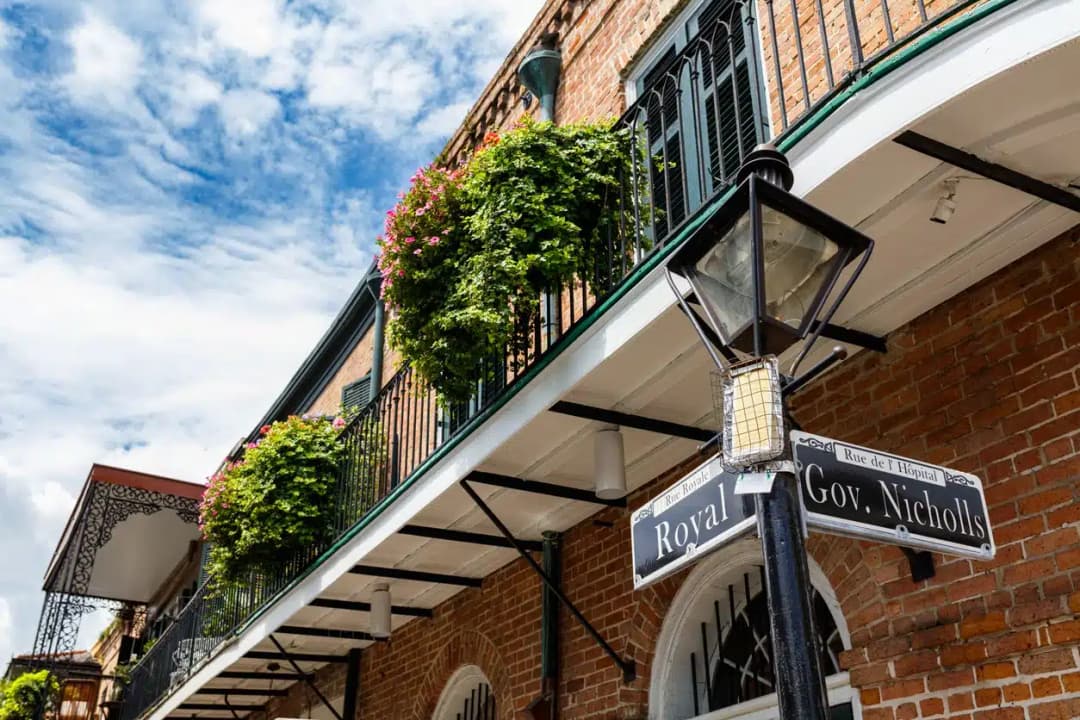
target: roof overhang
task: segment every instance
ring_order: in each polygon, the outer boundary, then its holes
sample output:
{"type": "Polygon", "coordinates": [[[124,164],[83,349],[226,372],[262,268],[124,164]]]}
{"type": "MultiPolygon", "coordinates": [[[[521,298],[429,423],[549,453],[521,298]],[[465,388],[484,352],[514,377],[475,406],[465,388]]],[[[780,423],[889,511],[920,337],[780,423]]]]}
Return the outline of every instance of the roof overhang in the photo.
{"type": "Polygon", "coordinates": [[[198,539],[197,512],[204,486],[159,476],[94,463],[91,469],[49,565],[42,588],[46,591],[144,604],[150,602],[156,592],[189,551],[191,542],[198,539]]]}

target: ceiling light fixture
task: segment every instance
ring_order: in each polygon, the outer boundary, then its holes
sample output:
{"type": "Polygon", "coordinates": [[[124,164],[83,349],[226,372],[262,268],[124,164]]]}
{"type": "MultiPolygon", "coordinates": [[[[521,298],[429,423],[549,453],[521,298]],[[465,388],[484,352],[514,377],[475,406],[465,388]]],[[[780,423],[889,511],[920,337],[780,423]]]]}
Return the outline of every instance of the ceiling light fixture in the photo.
{"type": "Polygon", "coordinates": [[[371,601],[369,634],[376,639],[385,639],[391,636],[391,599],[389,585],[385,583],[379,583],[374,586],[371,601]]]}
{"type": "Polygon", "coordinates": [[[624,497],[627,493],[623,436],[616,425],[596,431],[594,438],[594,459],[595,493],[599,499],[610,500],[624,497]]]}
{"type": "Polygon", "coordinates": [[[944,181],[944,190],[941,196],[938,200],[929,221],[939,224],[946,224],[956,211],[956,204],[955,199],[959,182],[959,178],[951,178],[944,181]]]}

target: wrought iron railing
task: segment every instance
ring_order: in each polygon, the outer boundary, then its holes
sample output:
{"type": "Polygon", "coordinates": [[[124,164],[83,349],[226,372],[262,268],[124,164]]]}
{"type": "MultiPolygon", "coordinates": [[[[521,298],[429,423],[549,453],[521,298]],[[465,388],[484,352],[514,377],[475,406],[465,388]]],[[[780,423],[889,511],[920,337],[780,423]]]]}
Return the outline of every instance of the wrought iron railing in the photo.
{"type": "MultiPolygon", "coordinates": [[[[808,13],[792,0],[781,10],[773,0],[765,0],[765,25],[760,29],[750,0],[729,0],[709,6],[715,10],[697,37],[651,72],[637,99],[615,126],[624,133],[629,158],[621,187],[609,197],[610,233],[594,245],[576,283],[553,289],[538,313],[518,319],[514,335],[528,341],[477,371],[477,391],[471,402],[444,407],[434,392],[407,367],[399,371],[342,434],[348,455],[339,472],[333,538],[337,541],[398,486],[417,473],[438,450],[465,431],[548,354],[572,340],[569,331],[587,317],[649,257],[674,240],[700,209],[730,186],[745,155],[760,141],[783,132],[874,62],[973,4],[972,0],[915,1],[902,27],[894,24],[896,14],[881,0],[879,13],[856,12],[855,0],[815,0],[808,13]],[[791,43],[779,44],[776,31],[794,18],[791,43]],[[766,47],[758,48],[759,31],[766,47]],[[818,37],[808,41],[815,26],[818,37]],[[833,12],[826,19],[824,4],[833,12]]],[[[216,595],[203,586],[133,670],[121,719],[135,720],[169,694],[255,613],[285,589],[333,545],[329,541],[284,559],[274,573],[253,574],[248,581],[216,595]]]]}

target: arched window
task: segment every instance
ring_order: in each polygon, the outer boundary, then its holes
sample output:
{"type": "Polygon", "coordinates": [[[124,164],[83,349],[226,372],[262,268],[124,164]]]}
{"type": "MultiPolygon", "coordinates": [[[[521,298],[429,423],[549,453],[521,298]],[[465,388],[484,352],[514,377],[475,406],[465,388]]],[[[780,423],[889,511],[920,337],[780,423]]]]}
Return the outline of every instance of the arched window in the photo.
{"type": "Polygon", "coordinates": [[[441,695],[432,720],[493,720],[497,717],[495,699],[490,683],[480,668],[474,665],[467,665],[456,671],[451,677],[441,695]]]}
{"type": "MultiPolygon", "coordinates": [[[[760,552],[754,543],[744,543],[703,563],[689,577],[672,604],[658,640],[650,697],[650,718],[654,720],[736,720],[774,720],[778,719],[769,619],[760,552]]],[[[852,720],[858,716],[857,704],[846,674],[840,670],[839,657],[849,641],[833,592],[815,564],[810,570],[814,582],[813,597],[815,633],[829,692],[832,720],[852,720]]]]}

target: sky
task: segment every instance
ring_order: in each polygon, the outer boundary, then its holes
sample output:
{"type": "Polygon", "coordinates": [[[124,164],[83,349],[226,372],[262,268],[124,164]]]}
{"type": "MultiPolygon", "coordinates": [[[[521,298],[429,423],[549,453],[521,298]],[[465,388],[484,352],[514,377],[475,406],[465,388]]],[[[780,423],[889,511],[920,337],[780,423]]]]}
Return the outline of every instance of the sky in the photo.
{"type": "Polygon", "coordinates": [[[42,574],[91,463],[98,462],[200,482],[261,416],[316,342],[368,266],[382,217],[415,169],[433,158],[542,4],[541,0],[49,0],[25,4],[0,0],[0,559],[0,665],[13,654],[30,651],[40,609],[42,574]]]}

